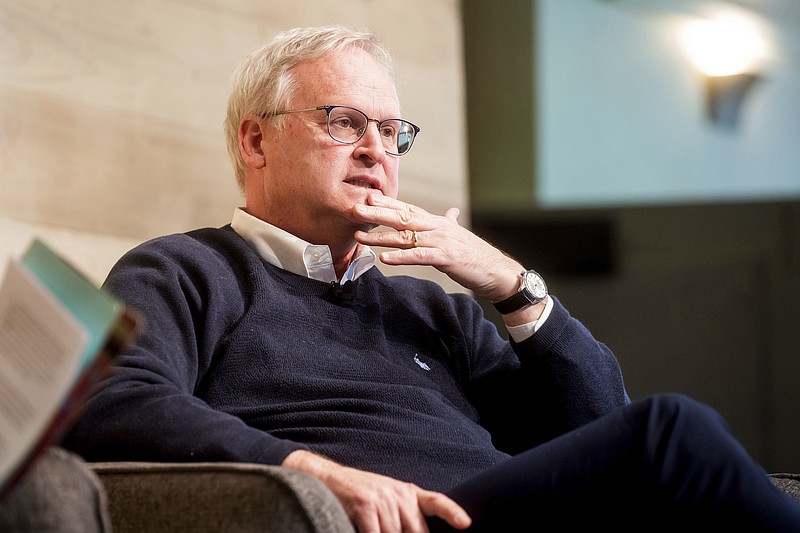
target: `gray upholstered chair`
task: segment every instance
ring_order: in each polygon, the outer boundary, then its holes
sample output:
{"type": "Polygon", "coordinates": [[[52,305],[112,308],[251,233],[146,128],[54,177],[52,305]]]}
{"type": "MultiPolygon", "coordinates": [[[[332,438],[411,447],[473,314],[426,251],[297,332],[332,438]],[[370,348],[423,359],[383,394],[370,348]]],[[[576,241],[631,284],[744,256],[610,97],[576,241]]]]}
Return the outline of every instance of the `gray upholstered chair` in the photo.
{"type": "Polygon", "coordinates": [[[114,533],[170,533],[189,532],[196,533],[228,531],[242,533],[354,533],[354,529],[340,504],[331,491],[317,479],[298,471],[274,466],[234,463],[146,463],[111,462],[89,464],[101,480],[108,497],[108,510],[114,533]]]}
{"type": "Polygon", "coordinates": [[[0,533],[112,533],[112,526],[107,510],[106,492],[98,478],[80,457],[58,447],[46,448],[36,459],[18,482],[11,486],[0,502],[0,533]]]}

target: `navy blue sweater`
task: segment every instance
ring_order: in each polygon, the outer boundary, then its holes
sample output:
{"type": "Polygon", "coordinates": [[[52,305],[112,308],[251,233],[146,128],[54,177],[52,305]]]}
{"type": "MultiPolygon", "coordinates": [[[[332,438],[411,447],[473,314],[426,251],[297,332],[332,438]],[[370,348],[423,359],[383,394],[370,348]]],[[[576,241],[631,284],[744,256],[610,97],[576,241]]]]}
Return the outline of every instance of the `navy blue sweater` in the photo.
{"type": "Polygon", "coordinates": [[[292,450],[309,449],[344,464],[410,481],[440,491],[515,453],[585,423],[625,403],[626,395],[616,358],[556,301],[552,315],[533,337],[517,345],[504,340],[473,298],[464,294],[446,294],[436,283],[405,276],[385,276],[375,267],[356,280],[351,301],[333,296],[328,284],[290,273],[265,262],[230,226],[156,238],[128,252],[111,271],[104,286],[144,315],[146,324],[138,343],[119,358],[119,365],[94,396],[63,444],[90,460],[233,461],[279,464],[292,450]]]}

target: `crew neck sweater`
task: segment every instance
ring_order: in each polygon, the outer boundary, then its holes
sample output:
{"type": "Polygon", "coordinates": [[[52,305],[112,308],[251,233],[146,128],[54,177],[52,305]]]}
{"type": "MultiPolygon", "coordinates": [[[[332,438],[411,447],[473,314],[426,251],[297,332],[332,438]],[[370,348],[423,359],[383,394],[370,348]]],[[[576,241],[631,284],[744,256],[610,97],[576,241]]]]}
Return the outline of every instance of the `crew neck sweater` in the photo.
{"type": "Polygon", "coordinates": [[[129,251],[113,268],[103,286],[139,312],[146,321],[138,341],[120,356],[116,368],[99,388],[65,440],[65,446],[92,460],[231,461],[278,464],[293,450],[308,449],[346,465],[402,479],[432,490],[444,490],[514,454],[603,415],[628,401],[618,364],[613,355],[556,301],[548,320],[534,336],[519,344],[503,339],[471,295],[447,293],[436,283],[407,276],[385,276],[374,266],[357,279],[348,295],[337,294],[330,285],[271,266],[228,225],[156,238],[129,251]]]}

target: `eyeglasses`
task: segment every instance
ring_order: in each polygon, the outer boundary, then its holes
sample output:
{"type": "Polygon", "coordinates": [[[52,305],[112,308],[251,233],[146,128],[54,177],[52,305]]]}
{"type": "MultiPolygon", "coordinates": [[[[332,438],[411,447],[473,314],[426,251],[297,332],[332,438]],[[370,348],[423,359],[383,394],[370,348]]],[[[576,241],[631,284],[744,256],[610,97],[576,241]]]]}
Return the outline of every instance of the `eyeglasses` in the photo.
{"type": "Polygon", "coordinates": [[[282,111],[261,115],[265,118],[286,114],[324,110],[327,115],[327,129],[330,136],[334,141],[345,144],[354,144],[365,134],[369,121],[377,124],[381,140],[386,153],[396,156],[401,156],[409,151],[420,128],[414,124],[402,119],[393,118],[382,120],[370,118],[360,110],[346,106],[319,106],[310,108],[282,111]]]}

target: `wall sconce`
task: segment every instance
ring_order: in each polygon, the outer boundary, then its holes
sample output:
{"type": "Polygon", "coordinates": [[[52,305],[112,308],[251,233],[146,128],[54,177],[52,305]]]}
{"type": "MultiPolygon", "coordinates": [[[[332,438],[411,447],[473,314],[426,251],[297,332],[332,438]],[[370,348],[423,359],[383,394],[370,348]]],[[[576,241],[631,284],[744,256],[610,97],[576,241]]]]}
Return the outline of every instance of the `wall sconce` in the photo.
{"type": "Polygon", "coordinates": [[[740,112],[744,101],[756,81],[760,79],[757,75],[745,73],[728,75],[707,75],[705,81],[705,102],[707,116],[711,122],[729,129],[735,129],[739,121],[740,112]]]}
{"type": "Polygon", "coordinates": [[[705,77],[705,103],[707,116],[714,125],[732,129],[738,124],[741,109],[744,101],[755,83],[761,79],[755,71],[757,62],[763,56],[765,47],[763,40],[752,24],[748,24],[746,20],[728,18],[724,19],[697,21],[687,26],[684,33],[684,44],[690,57],[705,77]]]}

